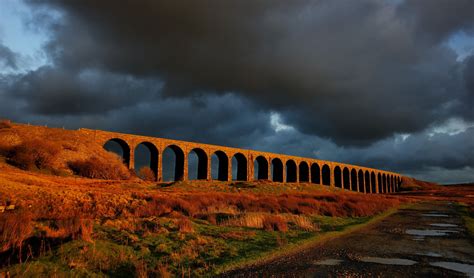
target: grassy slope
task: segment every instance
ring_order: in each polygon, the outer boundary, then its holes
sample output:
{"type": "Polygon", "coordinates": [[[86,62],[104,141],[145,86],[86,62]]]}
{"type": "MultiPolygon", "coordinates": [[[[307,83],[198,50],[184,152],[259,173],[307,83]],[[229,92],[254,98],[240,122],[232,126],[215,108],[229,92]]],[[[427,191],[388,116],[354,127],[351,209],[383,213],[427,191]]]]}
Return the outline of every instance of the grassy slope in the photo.
{"type": "MultiPolygon", "coordinates": [[[[58,157],[58,167],[63,167],[64,176],[54,176],[39,172],[23,171],[9,165],[0,156],[0,206],[14,204],[15,210],[0,214],[0,229],[6,237],[0,237],[0,259],[3,263],[3,270],[13,275],[32,276],[128,276],[162,275],[211,276],[216,271],[239,265],[293,250],[302,243],[306,244],[332,236],[351,227],[367,222],[374,216],[398,206],[403,198],[388,196],[371,196],[307,184],[294,185],[272,184],[263,182],[249,183],[189,182],[170,185],[145,182],[138,179],[123,181],[86,179],[70,175],[65,167],[69,160],[103,151],[100,146],[91,147],[72,133],[58,129],[43,129],[35,135],[41,139],[51,138],[63,148],[58,157]],[[18,260],[19,241],[22,246],[22,264],[18,260]],[[93,223],[92,230],[87,229],[82,223],[93,223]],[[75,141],[72,147],[68,141],[75,141]]],[[[16,126],[11,130],[2,130],[0,136],[18,141],[29,134],[27,126],[16,126]]]]}

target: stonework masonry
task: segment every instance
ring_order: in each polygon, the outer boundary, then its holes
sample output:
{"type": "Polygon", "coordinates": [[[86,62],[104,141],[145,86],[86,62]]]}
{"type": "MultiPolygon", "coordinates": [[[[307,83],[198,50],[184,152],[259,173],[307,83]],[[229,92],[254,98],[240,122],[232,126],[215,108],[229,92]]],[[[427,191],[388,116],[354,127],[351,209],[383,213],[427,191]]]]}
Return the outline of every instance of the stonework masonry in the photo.
{"type": "Polygon", "coordinates": [[[141,144],[145,145],[150,151],[150,167],[155,174],[157,181],[162,181],[162,155],[166,148],[173,149],[175,156],[175,180],[188,180],[188,158],[190,153],[194,151],[198,156],[197,179],[211,180],[211,157],[215,154],[218,159],[218,180],[225,181],[237,180],[244,181],[251,181],[256,179],[287,183],[309,183],[320,184],[365,193],[388,193],[398,191],[402,181],[402,175],[392,172],[342,163],[259,151],[168,139],[87,129],[79,129],[78,132],[90,138],[99,144],[104,145],[111,140],[122,146],[124,162],[130,169],[134,169],[134,156],[136,147],[141,144]],[[237,163],[237,173],[233,179],[232,175],[232,161],[235,156],[237,163]],[[258,173],[254,173],[255,164],[258,164],[258,173]]]}

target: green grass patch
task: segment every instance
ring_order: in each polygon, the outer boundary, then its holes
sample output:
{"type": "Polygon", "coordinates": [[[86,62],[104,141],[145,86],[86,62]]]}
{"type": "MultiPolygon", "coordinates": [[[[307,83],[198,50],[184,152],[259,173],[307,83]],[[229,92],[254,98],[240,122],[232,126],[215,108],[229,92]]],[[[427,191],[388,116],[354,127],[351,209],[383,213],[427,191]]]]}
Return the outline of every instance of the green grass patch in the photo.
{"type": "Polygon", "coordinates": [[[461,213],[463,220],[468,231],[472,238],[473,236],[474,238],[474,210],[472,210],[469,206],[469,205],[462,203],[458,203],[459,209],[461,213]]]}
{"type": "Polygon", "coordinates": [[[251,264],[261,262],[310,247],[315,244],[339,236],[389,215],[392,211],[373,217],[350,218],[319,216],[310,216],[311,223],[320,228],[316,231],[307,231],[292,225],[287,232],[262,230],[254,228],[214,225],[206,221],[197,219],[192,220],[192,232],[184,233],[179,231],[179,220],[171,218],[119,219],[94,225],[94,243],[79,240],[69,241],[50,251],[25,263],[14,265],[3,270],[14,276],[41,277],[81,277],[85,276],[98,277],[106,276],[121,277],[139,276],[144,273],[149,276],[159,276],[167,273],[177,276],[206,277],[251,264]]]}

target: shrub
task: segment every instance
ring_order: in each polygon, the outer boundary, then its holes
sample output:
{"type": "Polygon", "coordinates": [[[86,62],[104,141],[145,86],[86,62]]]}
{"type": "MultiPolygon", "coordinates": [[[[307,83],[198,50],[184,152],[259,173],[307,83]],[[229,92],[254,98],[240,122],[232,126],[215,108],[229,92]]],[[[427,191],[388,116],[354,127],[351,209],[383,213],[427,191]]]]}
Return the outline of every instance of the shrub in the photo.
{"type": "Polygon", "coordinates": [[[286,220],[282,217],[278,215],[266,215],[263,219],[263,228],[268,231],[278,231],[287,232],[288,228],[286,220]]]}
{"type": "Polygon", "coordinates": [[[151,168],[145,166],[145,167],[140,168],[139,173],[138,171],[138,176],[142,179],[146,181],[156,181],[156,177],[154,172],[153,172],[151,168]]]}
{"type": "Polygon", "coordinates": [[[185,217],[181,217],[178,221],[178,226],[179,232],[184,233],[193,233],[194,231],[193,225],[189,219],[185,217]]]}
{"type": "Polygon", "coordinates": [[[0,129],[4,129],[11,128],[12,126],[11,122],[12,121],[8,120],[3,119],[5,120],[0,120],[0,129]]]}
{"type": "Polygon", "coordinates": [[[65,238],[70,237],[73,239],[81,239],[85,241],[92,242],[93,220],[81,218],[77,216],[73,216],[75,217],[62,218],[51,221],[48,225],[38,225],[38,229],[44,233],[47,238],[65,238]]]}
{"type": "Polygon", "coordinates": [[[9,162],[24,170],[31,170],[35,168],[40,170],[45,169],[53,170],[54,166],[53,165],[57,154],[61,151],[60,147],[53,143],[47,141],[36,139],[24,141],[18,145],[13,147],[9,150],[7,155],[9,162]]]}
{"type": "Polygon", "coordinates": [[[18,249],[19,253],[19,257],[21,261],[21,256],[23,244],[25,240],[32,236],[33,228],[31,219],[31,215],[25,212],[21,212],[17,213],[5,213],[0,216],[0,252],[6,251],[10,249],[18,249]]]}
{"type": "Polygon", "coordinates": [[[71,170],[76,174],[84,177],[98,179],[124,180],[130,178],[130,173],[121,160],[118,156],[114,155],[110,155],[109,159],[94,156],[84,160],[73,161],[68,163],[71,170]]]}

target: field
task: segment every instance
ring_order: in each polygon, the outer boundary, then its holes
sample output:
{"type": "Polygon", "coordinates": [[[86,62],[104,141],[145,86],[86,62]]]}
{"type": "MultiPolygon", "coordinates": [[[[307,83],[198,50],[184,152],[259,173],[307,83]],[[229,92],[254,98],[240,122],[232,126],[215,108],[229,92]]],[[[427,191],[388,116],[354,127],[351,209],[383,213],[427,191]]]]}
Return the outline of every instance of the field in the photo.
{"type": "MultiPolygon", "coordinates": [[[[28,126],[0,126],[1,147],[0,169],[0,275],[23,276],[116,276],[131,277],[214,276],[222,271],[278,254],[290,252],[299,246],[323,239],[325,235],[336,235],[358,225],[366,223],[378,216],[425,197],[427,191],[434,193],[433,198],[440,198],[445,188],[427,184],[409,183],[413,192],[387,195],[371,195],[349,192],[313,184],[283,184],[264,182],[228,182],[198,181],[167,183],[146,182],[131,174],[118,171],[116,176],[107,179],[87,178],[67,167],[78,159],[87,160],[92,152],[100,155],[96,162],[106,171],[115,165],[103,165],[104,158],[113,157],[99,146],[90,147],[89,153],[77,137],[74,146],[69,145],[70,136],[67,131],[49,130],[27,140],[28,126]],[[55,151],[41,154],[43,136],[54,136],[47,147],[55,151]],[[22,152],[22,147],[26,146],[36,152],[22,152]]],[[[472,202],[454,187],[450,187],[451,194],[460,194],[458,201],[466,204],[466,221],[472,221],[472,202]]]]}

